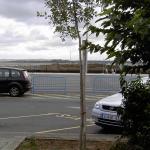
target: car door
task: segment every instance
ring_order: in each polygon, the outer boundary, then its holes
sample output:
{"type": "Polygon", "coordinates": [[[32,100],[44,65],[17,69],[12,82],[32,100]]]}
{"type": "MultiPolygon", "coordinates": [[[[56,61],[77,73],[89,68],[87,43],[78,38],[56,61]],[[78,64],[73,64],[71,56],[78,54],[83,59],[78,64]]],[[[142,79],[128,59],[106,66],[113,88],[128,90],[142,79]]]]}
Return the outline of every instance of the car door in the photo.
{"type": "Polygon", "coordinates": [[[8,90],[8,86],[10,82],[10,70],[8,70],[10,69],[0,68],[0,92],[7,92],[8,90]]]}

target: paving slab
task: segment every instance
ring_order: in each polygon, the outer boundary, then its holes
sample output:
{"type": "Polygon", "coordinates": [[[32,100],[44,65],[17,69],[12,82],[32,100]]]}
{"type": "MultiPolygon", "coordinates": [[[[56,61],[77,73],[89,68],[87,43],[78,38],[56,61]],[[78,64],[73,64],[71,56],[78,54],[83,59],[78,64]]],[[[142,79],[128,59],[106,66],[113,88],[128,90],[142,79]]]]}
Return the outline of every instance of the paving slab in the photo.
{"type": "Polygon", "coordinates": [[[15,150],[20,144],[20,143],[24,141],[25,137],[21,136],[15,136],[13,137],[0,137],[0,150],[15,150]]]}

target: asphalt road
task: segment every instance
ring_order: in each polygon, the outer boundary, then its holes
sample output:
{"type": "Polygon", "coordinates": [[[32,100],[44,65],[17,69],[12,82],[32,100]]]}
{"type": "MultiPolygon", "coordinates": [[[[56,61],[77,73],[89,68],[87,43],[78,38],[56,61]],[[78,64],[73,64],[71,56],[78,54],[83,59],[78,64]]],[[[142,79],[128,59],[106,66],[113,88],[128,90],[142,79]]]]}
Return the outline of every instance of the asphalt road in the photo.
{"type": "MultiPolygon", "coordinates": [[[[26,94],[22,97],[13,98],[5,94],[1,94],[0,97],[0,135],[25,135],[25,136],[29,135],[38,134],[43,135],[41,134],[58,133],[79,133],[80,131],[80,106],[79,95],[58,95],[52,94],[46,95],[34,94],[26,94]]],[[[87,133],[94,134],[114,134],[113,130],[110,132],[104,131],[99,127],[95,125],[94,124],[91,118],[91,111],[94,104],[97,100],[101,98],[107,96],[105,95],[99,95],[95,96],[87,96],[86,100],[87,112],[87,133]]]]}

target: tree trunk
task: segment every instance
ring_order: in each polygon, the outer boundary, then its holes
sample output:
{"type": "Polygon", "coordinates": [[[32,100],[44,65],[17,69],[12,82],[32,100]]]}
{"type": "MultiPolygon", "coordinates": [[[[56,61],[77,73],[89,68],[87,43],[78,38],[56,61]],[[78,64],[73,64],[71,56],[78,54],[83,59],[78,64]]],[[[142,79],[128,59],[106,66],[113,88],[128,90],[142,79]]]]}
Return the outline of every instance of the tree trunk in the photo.
{"type": "MultiPolygon", "coordinates": [[[[87,53],[86,55],[86,50],[82,50],[82,52],[80,48],[79,52],[80,50],[79,54],[80,52],[80,113],[81,118],[80,133],[80,150],[86,150],[86,103],[85,99],[86,100],[85,96],[86,84],[86,77],[87,63],[86,65],[87,59],[86,61],[87,57],[86,59],[87,53]]],[[[84,40],[82,44],[86,44],[84,42],[84,40]]]]}
{"type": "Polygon", "coordinates": [[[86,150],[86,112],[85,97],[85,69],[82,68],[84,68],[81,49],[82,41],[81,43],[81,38],[79,30],[78,21],[76,11],[77,0],[73,0],[74,15],[75,21],[75,26],[77,31],[79,43],[79,51],[80,67],[80,115],[81,119],[80,130],[80,150],[86,150]]]}

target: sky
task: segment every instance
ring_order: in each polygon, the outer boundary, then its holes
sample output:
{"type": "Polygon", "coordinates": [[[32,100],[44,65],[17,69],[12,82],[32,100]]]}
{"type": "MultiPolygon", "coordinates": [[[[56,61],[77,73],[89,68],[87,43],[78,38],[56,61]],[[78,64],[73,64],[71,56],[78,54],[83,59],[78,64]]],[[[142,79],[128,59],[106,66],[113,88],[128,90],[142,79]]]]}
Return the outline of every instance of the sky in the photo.
{"type": "MultiPolygon", "coordinates": [[[[54,33],[54,27],[48,24],[48,20],[37,16],[37,11],[42,12],[46,10],[44,0],[0,0],[0,59],[58,59],[77,60],[79,59],[78,52],[78,41],[70,38],[66,38],[65,43],[60,39],[59,34],[54,33]]],[[[98,53],[92,55],[88,53],[88,60],[104,60],[106,57],[106,55],[102,55],[98,53]]],[[[103,43],[103,36],[100,36],[97,42],[103,43]]],[[[93,39],[97,40],[96,38],[90,37],[93,39]]]]}

